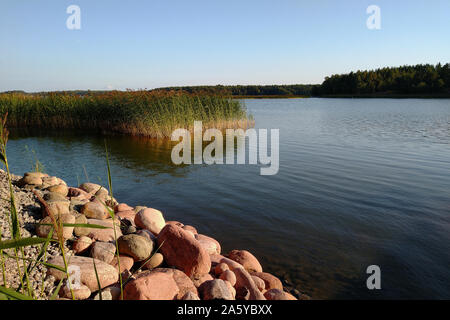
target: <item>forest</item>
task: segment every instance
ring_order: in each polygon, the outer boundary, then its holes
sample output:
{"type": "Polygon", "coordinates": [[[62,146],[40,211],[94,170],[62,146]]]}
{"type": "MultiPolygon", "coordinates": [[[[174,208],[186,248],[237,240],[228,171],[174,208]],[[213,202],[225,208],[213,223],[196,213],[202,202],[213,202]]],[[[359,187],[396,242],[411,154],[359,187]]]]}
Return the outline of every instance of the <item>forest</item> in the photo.
{"type": "Polygon", "coordinates": [[[234,85],[226,86],[222,85],[210,86],[193,86],[171,87],[159,88],[154,90],[181,91],[185,91],[191,93],[198,93],[202,92],[211,93],[217,93],[240,97],[256,97],[260,96],[265,97],[288,97],[311,96],[312,88],[316,85],[306,84],[294,84],[292,85],[234,85]]]}
{"type": "Polygon", "coordinates": [[[354,95],[375,95],[379,94],[406,95],[418,95],[422,94],[446,95],[450,95],[450,63],[444,65],[440,64],[434,65],[428,64],[422,64],[411,66],[390,67],[380,68],[375,70],[351,72],[347,74],[338,74],[327,77],[321,85],[313,87],[311,94],[313,96],[354,95]]]}

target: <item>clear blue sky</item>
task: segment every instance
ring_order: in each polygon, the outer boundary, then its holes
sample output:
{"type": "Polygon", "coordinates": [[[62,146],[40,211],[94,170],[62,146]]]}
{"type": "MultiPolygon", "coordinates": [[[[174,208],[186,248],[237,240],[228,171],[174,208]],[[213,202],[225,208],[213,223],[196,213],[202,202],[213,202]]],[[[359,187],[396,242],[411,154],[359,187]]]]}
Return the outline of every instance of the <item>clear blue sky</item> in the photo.
{"type": "Polygon", "coordinates": [[[30,91],[48,90],[152,88],[163,86],[217,84],[271,84],[320,83],[326,75],[348,72],[354,70],[406,64],[450,62],[450,0],[409,1],[391,0],[327,0],[306,1],[296,0],[178,0],[117,1],[113,0],[61,0],[49,1],[1,0],[0,8],[0,91],[16,89],[30,91]],[[381,30],[369,30],[366,26],[366,7],[376,3],[381,9],[381,30]],[[81,30],[67,30],[66,25],[67,16],[66,9],[71,3],[81,7],[81,30]]]}

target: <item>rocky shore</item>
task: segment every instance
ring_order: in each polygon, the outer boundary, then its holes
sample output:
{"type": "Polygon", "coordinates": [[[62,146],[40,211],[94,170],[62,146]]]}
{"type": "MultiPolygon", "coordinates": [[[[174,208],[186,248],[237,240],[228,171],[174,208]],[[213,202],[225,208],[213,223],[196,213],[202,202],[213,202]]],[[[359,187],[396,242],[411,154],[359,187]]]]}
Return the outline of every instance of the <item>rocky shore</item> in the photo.
{"type": "MultiPolygon", "coordinates": [[[[256,257],[247,250],[234,250],[222,255],[220,243],[210,236],[198,233],[195,227],[176,221],[166,221],[160,210],[142,206],[132,207],[113,198],[105,187],[92,183],[84,183],[77,187],[70,187],[61,179],[37,172],[28,172],[23,177],[13,176],[14,189],[22,230],[23,237],[37,236],[46,238],[51,229],[52,220],[46,211],[64,223],[100,225],[107,228],[96,228],[65,226],[63,232],[69,266],[79,267],[79,285],[72,288],[75,299],[116,300],[121,298],[119,270],[123,285],[123,300],[204,300],[219,299],[230,300],[287,300],[310,299],[293,288],[288,288],[275,276],[264,271],[256,257]],[[33,192],[43,199],[43,204],[33,192]],[[114,211],[115,221],[110,215],[114,211]]],[[[34,290],[42,292],[40,299],[48,299],[61,279],[66,278],[66,274],[56,269],[39,265],[30,276],[34,290]]],[[[2,240],[11,239],[5,215],[9,209],[7,179],[5,172],[0,171],[0,193],[2,201],[0,220],[2,228],[2,240]]],[[[47,250],[47,263],[64,267],[61,251],[56,243],[52,243],[47,250]]],[[[16,261],[8,258],[6,264],[9,287],[16,288],[19,283],[16,261]]],[[[73,299],[68,285],[64,284],[59,292],[59,299],[73,299]]],[[[33,259],[38,253],[40,246],[25,247],[26,256],[33,259]]]]}

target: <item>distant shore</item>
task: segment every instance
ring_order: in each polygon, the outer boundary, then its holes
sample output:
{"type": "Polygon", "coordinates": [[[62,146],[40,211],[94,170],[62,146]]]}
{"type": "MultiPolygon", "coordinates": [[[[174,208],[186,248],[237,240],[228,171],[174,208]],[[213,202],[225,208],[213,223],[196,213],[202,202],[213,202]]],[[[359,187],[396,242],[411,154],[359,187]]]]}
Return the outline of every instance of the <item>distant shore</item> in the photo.
{"type": "Polygon", "coordinates": [[[309,98],[312,96],[304,96],[280,95],[239,95],[235,96],[232,96],[233,99],[294,99],[309,98]]]}
{"type": "Polygon", "coordinates": [[[404,99],[450,99],[450,93],[446,94],[396,94],[382,93],[380,94],[343,94],[331,95],[309,96],[294,96],[272,95],[250,96],[233,96],[233,99],[291,99],[314,98],[366,98],[370,99],[381,98],[404,99]]]}
{"type": "Polygon", "coordinates": [[[422,94],[408,94],[386,93],[375,93],[373,94],[340,94],[330,95],[310,96],[316,98],[372,98],[370,99],[377,98],[381,98],[404,99],[450,99],[450,93],[422,94]]]}

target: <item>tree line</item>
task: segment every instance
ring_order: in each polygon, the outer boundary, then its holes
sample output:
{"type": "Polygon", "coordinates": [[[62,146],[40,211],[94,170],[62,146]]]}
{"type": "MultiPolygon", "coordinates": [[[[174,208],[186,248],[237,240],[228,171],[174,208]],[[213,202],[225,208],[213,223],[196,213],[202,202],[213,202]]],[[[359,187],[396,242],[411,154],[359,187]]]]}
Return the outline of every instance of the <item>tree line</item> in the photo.
{"type": "MultiPolygon", "coordinates": [[[[321,84],[264,85],[226,85],[204,86],[186,86],[157,88],[148,91],[178,91],[196,94],[205,94],[224,95],[236,97],[297,97],[320,96],[368,96],[423,95],[450,96],[450,63],[443,64],[439,63],[437,65],[425,64],[420,64],[412,66],[386,67],[373,70],[358,71],[345,74],[336,74],[326,78],[321,84]]],[[[66,92],[78,95],[104,94],[106,91],[75,90],[66,92]]],[[[45,95],[49,93],[40,92],[35,94],[45,95]]],[[[20,92],[18,91],[10,91],[9,93],[20,92]]]]}
{"type": "Polygon", "coordinates": [[[375,70],[351,72],[347,74],[337,74],[326,78],[322,84],[313,88],[311,93],[313,96],[336,95],[359,95],[384,93],[389,94],[450,94],[450,63],[443,65],[440,63],[436,65],[426,64],[420,64],[412,66],[389,67],[381,68],[375,70]]]}
{"type": "Polygon", "coordinates": [[[249,96],[287,96],[285,97],[294,96],[310,96],[313,88],[316,85],[306,84],[296,84],[292,85],[230,85],[226,86],[222,85],[210,86],[191,86],[171,87],[159,88],[154,90],[179,91],[177,90],[193,93],[205,93],[224,94],[234,96],[240,96],[244,97],[249,96]]]}

